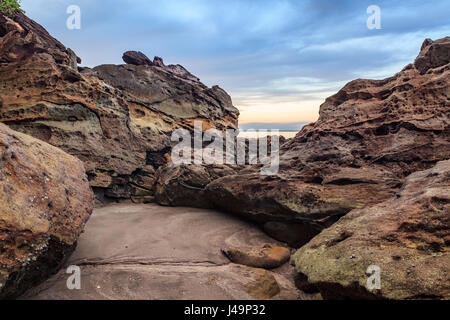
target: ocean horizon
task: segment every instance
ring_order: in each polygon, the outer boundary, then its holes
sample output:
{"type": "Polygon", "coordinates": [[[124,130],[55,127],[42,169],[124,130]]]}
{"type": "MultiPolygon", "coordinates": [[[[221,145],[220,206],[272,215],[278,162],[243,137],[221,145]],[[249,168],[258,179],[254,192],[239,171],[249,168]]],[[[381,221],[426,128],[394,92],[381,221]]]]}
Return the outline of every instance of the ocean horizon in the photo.
{"type": "Polygon", "coordinates": [[[285,137],[286,139],[290,139],[295,137],[298,132],[299,131],[278,131],[276,135],[273,131],[255,130],[247,130],[245,131],[240,131],[238,137],[245,138],[255,138],[267,136],[277,135],[285,137]]]}

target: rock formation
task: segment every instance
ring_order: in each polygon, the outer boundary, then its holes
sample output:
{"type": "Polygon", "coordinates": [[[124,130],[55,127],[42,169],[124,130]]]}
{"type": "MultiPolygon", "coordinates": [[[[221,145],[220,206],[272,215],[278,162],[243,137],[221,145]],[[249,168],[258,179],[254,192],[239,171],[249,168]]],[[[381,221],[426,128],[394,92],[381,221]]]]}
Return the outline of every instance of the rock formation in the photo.
{"type": "Polygon", "coordinates": [[[141,52],[132,51],[128,51],[123,54],[123,59],[126,64],[135,65],[137,66],[141,65],[145,65],[149,66],[153,65],[153,63],[146,55],[141,52]]]}
{"type": "Polygon", "coordinates": [[[323,232],[296,253],[293,259],[299,274],[299,287],[308,291],[319,290],[324,298],[335,299],[345,298],[428,299],[450,299],[450,181],[450,159],[439,163],[431,169],[414,173],[407,178],[405,184],[397,196],[393,198],[369,208],[355,210],[348,214],[337,223],[323,232]],[[366,270],[373,265],[380,267],[381,290],[368,291],[366,285],[368,277],[366,270]]]}
{"type": "MultiPolygon", "coordinates": [[[[227,93],[216,85],[210,89],[181,65],[166,65],[159,56],[151,60],[141,52],[129,51],[123,55],[124,65],[102,65],[92,68],[77,67],[81,60],[74,52],[49,35],[45,29],[20,12],[12,19],[0,14],[0,120],[20,134],[0,124],[0,149],[3,153],[0,177],[3,181],[0,199],[7,211],[0,221],[0,238],[5,245],[0,252],[0,297],[12,297],[55,271],[72,248],[90,213],[91,194],[84,178],[83,166],[75,159],[45,142],[79,158],[84,163],[89,181],[99,201],[130,199],[137,202],[149,202],[156,200],[161,205],[212,208],[234,214],[257,223],[271,236],[300,249],[293,259],[298,273],[298,284],[303,290],[320,291],[324,298],[385,298],[390,299],[449,298],[448,276],[449,212],[450,105],[450,38],[425,41],[416,60],[394,76],[383,80],[355,79],[321,105],[319,121],[305,127],[292,139],[283,144],[280,151],[280,172],[271,176],[260,175],[260,166],[215,165],[175,166],[170,163],[171,133],[178,127],[193,131],[195,121],[203,121],[203,129],[237,128],[238,112],[227,93]],[[381,290],[370,292],[364,287],[367,267],[371,264],[381,267],[384,286],[381,290]]],[[[270,273],[241,268],[237,271],[218,268],[236,275],[252,297],[272,297],[280,289],[270,273]],[[258,284],[256,289],[242,279],[247,276],[258,284]]]]}
{"type": "Polygon", "coordinates": [[[81,159],[85,164],[89,180],[99,200],[131,199],[137,201],[153,201],[154,174],[158,167],[166,163],[170,149],[170,133],[177,128],[192,129],[194,120],[203,121],[205,127],[214,127],[221,129],[237,127],[238,112],[227,93],[218,87],[208,88],[180,65],[165,66],[159,58],[155,63],[149,63],[143,54],[125,53],[124,60],[133,64],[119,65],[104,65],[93,68],[77,68],[78,58],[74,52],[49,35],[45,29],[19,12],[12,20],[0,14],[0,121],[15,129],[45,141],[81,159]]]}
{"type": "MultiPolygon", "coordinates": [[[[234,175],[240,175],[258,172],[262,168],[262,164],[253,165],[249,165],[250,159],[256,157],[260,160],[261,158],[257,156],[259,149],[257,145],[255,155],[250,158],[249,151],[249,146],[251,139],[254,144],[258,140],[254,138],[250,139],[238,137],[234,141],[235,145],[234,154],[227,153],[226,143],[224,143],[223,156],[223,163],[227,163],[227,156],[231,155],[232,159],[237,160],[236,151],[236,145],[240,144],[245,153],[244,164],[238,165],[221,164],[199,165],[194,164],[186,165],[175,165],[172,163],[162,166],[157,170],[154,189],[156,202],[162,205],[171,206],[188,206],[200,208],[214,208],[214,204],[208,196],[209,192],[205,188],[212,182],[220,178],[231,176],[235,179],[234,175]]],[[[267,150],[271,150],[272,137],[267,136],[267,150]]],[[[207,142],[203,149],[203,156],[207,153],[209,146],[207,142]]],[[[278,137],[279,144],[283,143],[287,140],[283,137],[278,137]]],[[[186,150],[192,154],[193,150],[186,150]]]]}
{"type": "MultiPolygon", "coordinates": [[[[260,223],[269,234],[294,246],[301,246],[352,210],[374,205],[390,198],[396,194],[409,174],[430,168],[438,162],[450,158],[450,86],[450,61],[448,57],[450,37],[435,41],[426,40],[415,65],[411,64],[392,77],[382,80],[356,80],[349,83],[335,95],[327,99],[320,109],[320,117],[317,122],[306,127],[280,148],[280,173],[274,176],[260,176],[259,170],[252,173],[252,169],[216,179],[201,188],[197,195],[204,197],[214,207],[260,223]]],[[[158,185],[160,194],[164,193],[165,186],[158,185]]],[[[169,189],[176,189],[172,181],[169,189]]]]}
{"type": "Polygon", "coordinates": [[[1,210],[0,223],[0,299],[17,297],[29,288],[43,281],[58,270],[75,248],[77,239],[92,211],[93,195],[88,182],[82,162],[58,149],[32,137],[13,131],[0,122],[0,206],[1,210]]]}
{"type": "Polygon", "coordinates": [[[272,269],[277,268],[289,261],[290,256],[290,252],[289,248],[284,247],[271,244],[266,244],[262,246],[256,246],[243,248],[233,247],[229,247],[225,249],[222,249],[223,254],[227,257],[233,262],[239,264],[257,268],[272,269]]]}
{"type": "Polygon", "coordinates": [[[436,68],[447,64],[450,59],[450,37],[445,37],[445,38],[434,41],[430,39],[426,39],[421,47],[421,51],[414,64],[417,70],[419,70],[421,74],[425,74],[429,69],[436,68]]]}
{"type": "Polygon", "coordinates": [[[223,165],[196,165],[192,165],[166,166],[161,167],[156,173],[155,186],[155,201],[161,205],[170,206],[186,206],[200,208],[213,208],[213,205],[207,196],[205,188],[212,182],[222,177],[229,176],[233,176],[238,173],[245,173],[247,169],[243,166],[223,165]]]}

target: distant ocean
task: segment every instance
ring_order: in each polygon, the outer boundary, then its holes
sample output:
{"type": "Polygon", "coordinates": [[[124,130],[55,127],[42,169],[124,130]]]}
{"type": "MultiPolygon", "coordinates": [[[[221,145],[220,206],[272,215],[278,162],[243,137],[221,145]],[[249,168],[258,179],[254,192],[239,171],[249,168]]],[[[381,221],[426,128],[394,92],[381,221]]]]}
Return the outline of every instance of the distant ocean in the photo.
{"type": "Polygon", "coordinates": [[[308,122],[279,123],[258,123],[247,123],[239,125],[240,133],[239,137],[250,138],[255,138],[261,136],[273,135],[273,132],[270,132],[270,130],[279,130],[279,135],[284,137],[288,139],[293,138],[308,122]]]}
{"type": "MultiPolygon", "coordinates": [[[[246,138],[255,138],[262,137],[270,135],[274,135],[274,132],[268,131],[241,131],[239,135],[239,137],[246,138]]],[[[278,135],[282,136],[288,139],[295,137],[298,132],[299,131],[280,131],[279,130],[278,135]]]]}

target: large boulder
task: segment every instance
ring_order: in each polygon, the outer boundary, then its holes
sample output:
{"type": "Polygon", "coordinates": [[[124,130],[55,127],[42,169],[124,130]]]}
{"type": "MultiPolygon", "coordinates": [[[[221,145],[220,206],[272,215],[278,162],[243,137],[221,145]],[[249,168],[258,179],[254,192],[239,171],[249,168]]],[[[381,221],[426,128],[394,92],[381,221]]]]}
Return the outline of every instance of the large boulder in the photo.
{"type": "Polygon", "coordinates": [[[450,260],[450,159],[439,163],[431,169],[414,173],[407,178],[404,186],[396,197],[369,208],[352,211],[330,228],[324,231],[296,253],[293,258],[299,276],[298,283],[301,289],[320,291],[323,297],[332,299],[353,298],[417,299],[421,298],[438,299],[450,299],[450,276],[449,272],[450,260]],[[366,285],[368,278],[367,271],[370,266],[378,266],[380,271],[381,290],[369,290],[366,285]]]}
{"type": "Polygon", "coordinates": [[[205,193],[208,200],[214,207],[226,212],[232,213],[268,227],[275,222],[288,224],[297,231],[294,237],[288,234],[271,234],[278,240],[287,242],[291,246],[297,247],[306,243],[321,231],[335,222],[344,214],[355,208],[361,207],[364,200],[363,188],[359,194],[348,188],[341,192],[337,186],[323,186],[319,184],[305,183],[300,183],[284,175],[272,176],[262,176],[258,173],[243,174],[227,176],[216,180],[207,185],[205,193]]]}
{"type": "Polygon", "coordinates": [[[431,39],[426,39],[423,44],[421,48],[421,52],[415,61],[415,66],[422,74],[426,73],[430,69],[439,67],[447,64],[450,59],[450,37],[446,37],[433,42],[431,39]]]}
{"type": "Polygon", "coordinates": [[[92,211],[93,196],[81,161],[50,145],[26,135],[13,131],[0,122],[0,280],[0,299],[17,297],[29,288],[43,281],[58,270],[65,260],[75,249],[77,240],[92,211]]]}
{"type": "Polygon", "coordinates": [[[237,128],[238,110],[234,107],[228,94],[218,87],[208,88],[181,66],[162,67],[139,63],[122,65],[103,65],[92,69],[76,67],[78,59],[74,52],[49,35],[45,29],[21,13],[17,13],[14,20],[0,14],[0,120],[15,130],[31,135],[62,149],[84,161],[89,180],[99,200],[106,202],[111,200],[130,199],[137,201],[152,201],[154,194],[153,190],[154,174],[158,167],[167,163],[171,146],[170,135],[177,128],[193,130],[194,121],[201,120],[206,128],[237,128]]]}
{"type": "Polygon", "coordinates": [[[141,52],[133,51],[128,51],[123,54],[123,61],[128,64],[137,65],[146,65],[150,66],[154,64],[153,63],[146,55],[141,52]]]}
{"type": "Polygon", "coordinates": [[[187,206],[199,208],[212,208],[212,205],[204,193],[207,185],[218,178],[235,174],[238,170],[236,167],[224,165],[211,165],[207,166],[199,165],[167,165],[160,168],[156,173],[155,186],[155,199],[158,204],[166,206],[187,206]]]}

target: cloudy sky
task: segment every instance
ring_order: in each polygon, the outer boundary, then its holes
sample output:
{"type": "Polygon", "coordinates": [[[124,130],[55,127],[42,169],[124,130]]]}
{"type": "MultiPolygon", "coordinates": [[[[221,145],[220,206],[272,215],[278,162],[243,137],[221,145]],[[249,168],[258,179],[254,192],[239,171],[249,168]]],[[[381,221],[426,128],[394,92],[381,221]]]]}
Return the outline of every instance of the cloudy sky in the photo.
{"type": "Polygon", "coordinates": [[[49,32],[77,53],[83,60],[83,65],[90,66],[109,63],[120,64],[123,51],[138,50],[150,56],[162,56],[167,64],[176,63],[182,64],[209,86],[218,84],[232,96],[234,103],[241,111],[241,122],[294,122],[313,121],[317,119],[319,107],[326,97],[332,95],[347,82],[356,78],[372,78],[379,79],[392,75],[414,60],[425,37],[435,39],[450,35],[450,0],[391,0],[387,1],[365,0],[173,0],[22,0],[22,6],[29,16],[47,28],[49,32]],[[69,30],[66,26],[66,21],[69,16],[66,12],[68,5],[78,5],[81,9],[81,30],[69,30]],[[369,17],[367,9],[372,4],[381,8],[381,30],[368,30],[366,22],[369,17]]]}

